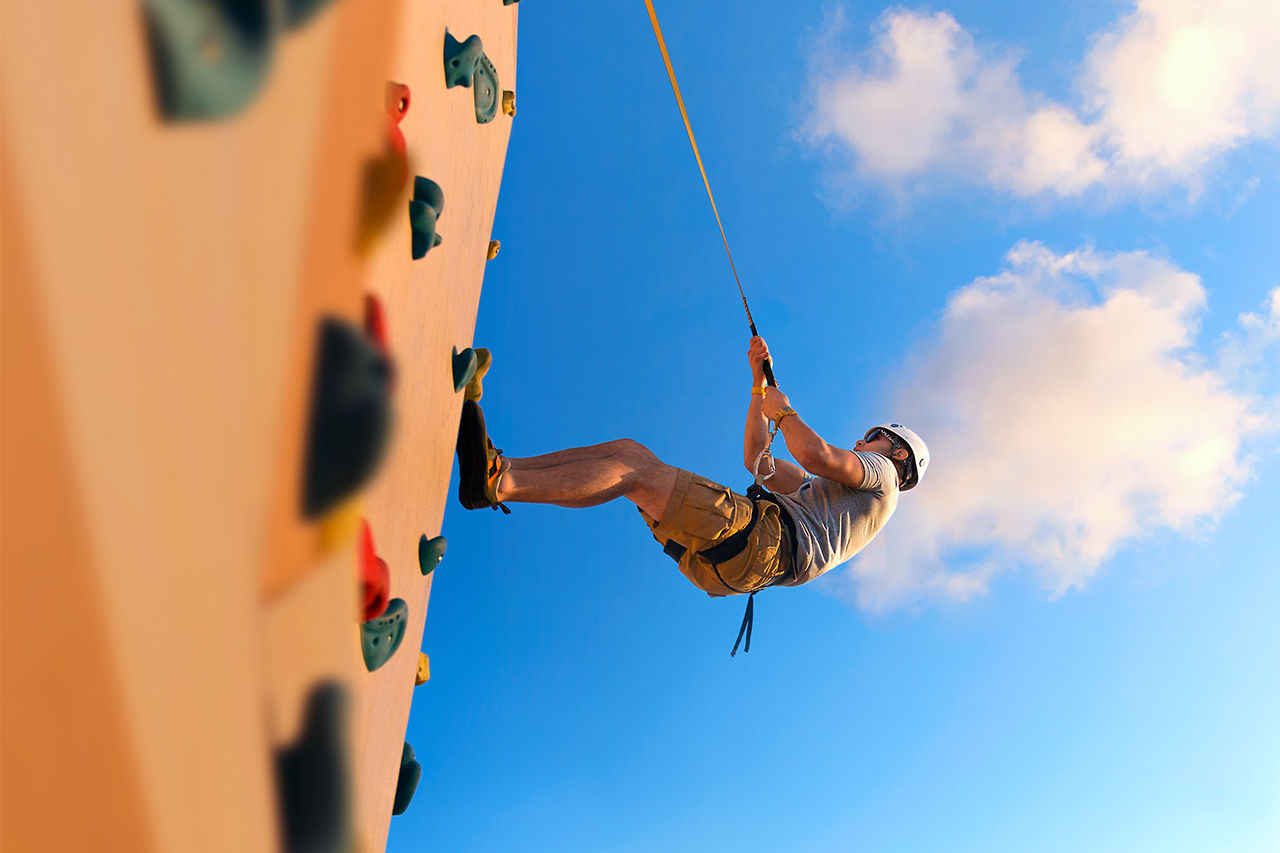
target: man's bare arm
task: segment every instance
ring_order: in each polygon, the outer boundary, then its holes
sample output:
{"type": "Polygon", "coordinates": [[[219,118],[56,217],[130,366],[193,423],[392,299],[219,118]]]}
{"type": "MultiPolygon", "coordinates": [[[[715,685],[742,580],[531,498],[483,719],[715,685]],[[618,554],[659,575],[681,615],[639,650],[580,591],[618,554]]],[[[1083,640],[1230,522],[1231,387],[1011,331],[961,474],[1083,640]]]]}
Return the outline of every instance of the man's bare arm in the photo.
{"type": "MultiPolygon", "coordinates": [[[[778,431],[783,435],[788,450],[804,470],[813,475],[833,480],[855,489],[861,487],[864,481],[864,471],[861,461],[854,453],[827,443],[796,414],[787,414],[783,419],[778,431]]],[[[784,393],[770,387],[766,393],[760,410],[771,412],[775,417],[785,407],[789,408],[789,402],[784,393]]]]}

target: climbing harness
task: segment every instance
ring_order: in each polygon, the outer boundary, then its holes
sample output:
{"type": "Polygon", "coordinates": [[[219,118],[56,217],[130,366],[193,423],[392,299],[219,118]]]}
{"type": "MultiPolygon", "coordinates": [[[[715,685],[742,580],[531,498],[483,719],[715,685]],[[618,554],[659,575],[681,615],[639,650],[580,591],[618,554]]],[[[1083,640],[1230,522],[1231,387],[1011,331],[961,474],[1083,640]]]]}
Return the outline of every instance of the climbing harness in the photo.
{"type": "MultiPolygon", "coordinates": [[[[758,590],[738,590],[724,582],[717,565],[739,555],[745,548],[758,516],[758,500],[768,500],[776,505],[789,533],[794,565],[795,532],[794,523],[787,511],[762,484],[776,474],[776,467],[771,451],[771,445],[778,430],[778,423],[773,422],[764,446],[753,466],[754,483],[746,493],[752,501],[752,516],[745,527],[718,545],[698,553],[709,562],[723,585],[736,593],[748,593],[749,597],[741,626],[731,654],[734,657],[745,635],[744,653],[749,652],[754,616],[754,595],[758,590]],[[762,475],[760,466],[767,461],[767,472],[762,475]]],[[[758,335],[737,271],[718,210],[659,23],[651,0],[644,1],[673,91],[722,239],[734,278],[745,310],[752,336],[758,335]]],[[[678,561],[688,549],[670,540],[663,550],[678,561]]],[[[766,359],[762,365],[768,386],[777,387],[770,361],[766,359]]]]}

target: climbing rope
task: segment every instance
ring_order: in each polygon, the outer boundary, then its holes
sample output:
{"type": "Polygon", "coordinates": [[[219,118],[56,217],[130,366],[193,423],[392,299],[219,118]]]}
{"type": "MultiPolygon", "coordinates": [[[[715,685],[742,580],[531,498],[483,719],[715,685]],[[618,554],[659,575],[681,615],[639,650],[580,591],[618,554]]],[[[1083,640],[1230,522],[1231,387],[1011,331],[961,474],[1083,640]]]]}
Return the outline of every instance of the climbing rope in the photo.
{"type": "MultiPolygon", "coordinates": [[[[721,219],[687,112],[659,23],[651,0],[644,0],[675,97],[680,112],[722,237],[722,241],[745,309],[752,335],[758,336],[740,281],[721,219]]],[[[770,363],[767,359],[763,365],[767,383],[771,386],[777,387],[770,363]]]]}
{"type": "MultiPolygon", "coordinates": [[[[701,155],[698,147],[659,23],[651,0],[644,0],[681,116],[711,204],[735,281],[745,310],[752,336],[758,335],[736,268],[701,155]]],[[[757,457],[753,469],[754,485],[747,495],[754,500],[762,493],[766,493],[762,484],[777,472],[771,450],[771,445],[777,433],[778,425],[774,422],[770,430],[763,449],[757,457]],[[768,460],[768,473],[761,477],[761,464],[768,460]]],[[[751,591],[737,638],[730,655],[735,657],[737,651],[745,636],[744,653],[749,652],[754,618],[754,596],[757,591],[751,591]]],[[[773,374],[770,362],[767,358],[762,365],[768,385],[777,388],[777,383],[773,374]]]]}

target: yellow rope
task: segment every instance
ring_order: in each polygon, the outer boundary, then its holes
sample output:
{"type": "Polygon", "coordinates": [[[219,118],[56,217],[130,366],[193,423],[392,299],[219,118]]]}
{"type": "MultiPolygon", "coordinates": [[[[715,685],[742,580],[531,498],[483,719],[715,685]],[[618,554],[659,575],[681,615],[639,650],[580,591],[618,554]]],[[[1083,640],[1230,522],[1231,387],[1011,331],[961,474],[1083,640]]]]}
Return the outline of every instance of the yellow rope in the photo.
{"type": "MultiPolygon", "coordinates": [[[[688,116],[657,17],[651,0],[644,0],[651,22],[684,124],[703,179],[707,194],[713,209],[735,280],[742,296],[742,289],[718,210],[706,173],[700,153],[688,116]]],[[[746,307],[745,295],[743,297],[744,307],[746,307]]],[[[748,318],[750,322],[750,313],[747,307],[748,318]]],[[[754,325],[752,321],[753,335],[754,325]]]]}

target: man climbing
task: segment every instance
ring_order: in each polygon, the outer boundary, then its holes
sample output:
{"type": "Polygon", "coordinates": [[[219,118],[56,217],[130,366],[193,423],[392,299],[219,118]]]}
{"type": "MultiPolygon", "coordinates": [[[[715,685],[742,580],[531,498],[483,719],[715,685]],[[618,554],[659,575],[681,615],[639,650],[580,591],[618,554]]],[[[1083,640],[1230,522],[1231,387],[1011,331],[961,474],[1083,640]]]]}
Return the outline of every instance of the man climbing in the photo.
{"type": "Polygon", "coordinates": [[[751,593],[772,585],[799,586],[846,561],[871,541],[896,509],[898,494],[919,484],[929,462],[927,447],[916,433],[896,423],[874,427],[848,451],[829,444],[804,423],[781,391],[764,384],[768,347],[758,335],[752,338],[748,355],[753,381],[744,437],[744,464],[754,474],[769,440],[768,421],[773,421],[798,465],[774,459],[775,473],[767,481],[768,491],[753,485],[746,497],[685,470],[666,465],[642,445],[629,438],[527,458],[504,457],[487,438],[482,411],[472,399],[464,403],[457,449],[460,469],[459,499],[467,509],[506,507],[505,502],[547,503],[568,507],[588,507],[623,496],[635,503],[655,538],[693,584],[713,596],[751,593]]]}

